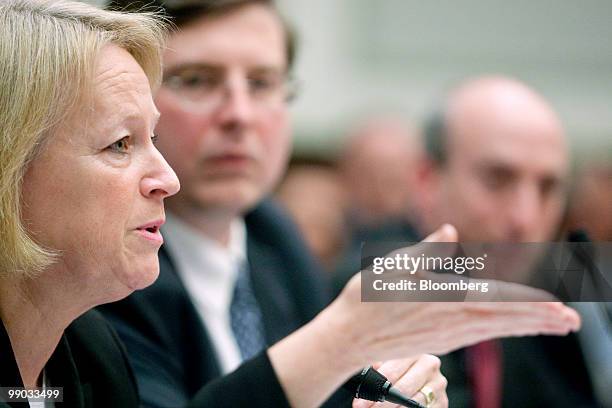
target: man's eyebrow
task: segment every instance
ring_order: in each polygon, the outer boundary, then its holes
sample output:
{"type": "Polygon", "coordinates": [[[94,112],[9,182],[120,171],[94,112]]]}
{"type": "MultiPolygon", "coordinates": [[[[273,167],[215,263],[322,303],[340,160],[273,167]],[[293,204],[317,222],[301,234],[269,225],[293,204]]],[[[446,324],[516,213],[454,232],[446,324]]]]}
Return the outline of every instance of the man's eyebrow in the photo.
{"type": "MultiPolygon", "coordinates": [[[[187,63],[179,64],[168,68],[164,74],[164,79],[184,71],[195,70],[217,72],[221,72],[225,71],[226,67],[219,64],[203,62],[189,62],[187,63]]],[[[248,72],[262,74],[271,74],[284,73],[285,71],[284,67],[279,67],[272,65],[256,65],[251,67],[247,67],[246,71],[248,72]]]]}
{"type": "Polygon", "coordinates": [[[259,66],[255,66],[249,70],[251,73],[255,74],[274,75],[285,74],[285,70],[284,69],[280,67],[268,66],[261,65],[259,66]]]}
{"type": "Polygon", "coordinates": [[[201,70],[216,71],[220,71],[225,70],[223,66],[216,64],[209,63],[203,62],[189,62],[187,63],[179,64],[168,68],[164,74],[164,78],[174,75],[183,71],[192,70],[201,70]]]}

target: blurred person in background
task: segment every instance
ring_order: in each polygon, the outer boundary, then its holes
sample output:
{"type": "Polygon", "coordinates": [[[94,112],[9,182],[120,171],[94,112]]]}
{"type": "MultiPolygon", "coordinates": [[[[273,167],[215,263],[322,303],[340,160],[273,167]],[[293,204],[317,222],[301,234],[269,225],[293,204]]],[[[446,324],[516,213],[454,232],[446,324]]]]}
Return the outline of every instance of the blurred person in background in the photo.
{"type": "Polygon", "coordinates": [[[585,230],[593,241],[612,241],[612,163],[600,163],[596,161],[582,164],[579,168],[570,199],[568,214],[568,230],[575,230],[580,229],[585,230]]]}
{"type": "MultiPolygon", "coordinates": [[[[521,307],[498,304],[473,305],[415,304],[361,304],[359,275],[352,279],[338,299],[322,310],[328,301],[318,268],[292,223],[266,198],[282,174],[289,154],[290,136],[287,102],[291,95],[289,76],[293,58],[293,41],[271,1],[227,0],[167,4],[166,10],[180,29],[170,36],[164,55],[164,77],[155,101],[162,115],[155,131],[160,135],[159,148],[176,171],[184,190],[168,205],[167,222],[164,226],[165,243],[160,252],[160,277],[151,287],[105,309],[127,347],[144,405],[157,407],[204,406],[319,406],[351,375],[369,362],[408,357],[381,365],[380,370],[410,396],[425,404],[424,385],[436,395],[431,407],[447,407],[445,379],[441,376],[437,359],[423,352],[441,352],[498,335],[519,335],[529,333],[566,333],[580,324],[574,312],[559,304],[544,303],[521,307]],[[495,323],[481,329],[483,312],[495,323]],[[209,383],[221,389],[212,394],[201,387],[209,383]],[[203,395],[215,399],[213,404],[201,405],[203,395]],[[454,335],[439,336],[440,329],[454,335]],[[419,321],[441,323],[423,326],[419,321]]],[[[455,230],[447,225],[429,239],[435,241],[456,241],[455,230]]],[[[140,6],[131,2],[114,6],[140,6]]],[[[352,395],[342,401],[350,404],[352,395]]]]}
{"type": "Polygon", "coordinates": [[[333,272],[338,257],[344,246],[346,237],[345,212],[345,191],[336,170],[330,166],[311,164],[301,164],[290,167],[285,178],[279,187],[276,197],[294,219],[310,249],[322,263],[327,272],[333,272]]]}
{"type": "MultiPolygon", "coordinates": [[[[612,253],[609,249],[612,241],[612,165],[609,161],[597,156],[602,153],[593,153],[589,157],[584,157],[578,168],[571,192],[565,228],[567,232],[582,231],[594,243],[592,247],[597,267],[602,272],[609,276],[612,271],[612,253]]],[[[583,302],[571,304],[580,312],[584,324],[581,331],[577,334],[583,346],[583,351],[589,371],[596,374],[591,376],[594,388],[602,405],[608,407],[612,407],[612,351],[612,302],[607,301],[598,304],[583,302]]]]}
{"type": "Polygon", "coordinates": [[[434,113],[427,125],[424,144],[427,156],[418,170],[422,229],[426,231],[443,222],[455,222],[463,241],[541,242],[552,239],[558,229],[565,204],[569,167],[569,152],[563,129],[556,114],[540,96],[516,80],[500,77],[484,77],[463,83],[448,93],[438,112],[434,113]]]}
{"type": "Polygon", "coordinates": [[[379,115],[371,118],[355,128],[348,136],[339,154],[338,165],[342,184],[346,190],[346,222],[348,229],[348,235],[346,247],[340,257],[334,276],[334,287],[337,294],[356,271],[361,267],[361,246],[363,242],[375,243],[380,241],[413,242],[418,238],[413,226],[417,196],[414,190],[416,179],[416,165],[422,153],[420,138],[416,130],[399,117],[379,115]]]}
{"type": "MultiPolygon", "coordinates": [[[[545,242],[556,238],[565,206],[569,174],[569,151],[563,128],[557,115],[544,99],[524,84],[511,78],[490,76],[468,80],[449,91],[437,110],[432,114],[424,132],[425,157],[418,169],[418,185],[420,212],[419,229],[423,235],[443,223],[450,222],[455,224],[463,242],[545,242]]],[[[449,396],[454,406],[484,408],[553,406],[558,407],[597,406],[578,340],[574,335],[563,338],[539,337],[486,342],[443,357],[444,370],[449,379],[449,396]]]]}
{"type": "Polygon", "coordinates": [[[422,152],[419,137],[416,130],[403,120],[389,115],[374,117],[357,127],[349,134],[339,155],[339,168],[342,181],[346,187],[351,221],[357,225],[376,226],[392,221],[409,221],[414,208],[416,198],[413,189],[416,174],[415,165],[422,152]]]}

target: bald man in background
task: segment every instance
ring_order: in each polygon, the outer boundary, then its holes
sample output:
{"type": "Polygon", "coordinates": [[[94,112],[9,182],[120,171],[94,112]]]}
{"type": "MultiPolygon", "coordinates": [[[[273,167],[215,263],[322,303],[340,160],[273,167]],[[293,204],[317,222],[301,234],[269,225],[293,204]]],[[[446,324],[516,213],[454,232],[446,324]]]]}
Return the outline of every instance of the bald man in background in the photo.
{"type": "MultiPolygon", "coordinates": [[[[542,242],[555,240],[565,207],[569,164],[568,145],[558,116],[543,98],[518,80],[502,77],[482,77],[464,82],[449,92],[440,107],[430,118],[424,134],[426,156],[419,166],[417,181],[419,196],[419,231],[424,234],[445,222],[456,224],[462,242],[542,242]]],[[[449,379],[449,399],[454,407],[494,408],[499,407],[587,407],[600,406],[593,396],[592,386],[577,337],[572,335],[565,338],[529,337],[487,342],[453,353],[443,358],[444,373],[449,379]]]]}
{"type": "Polygon", "coordinates": [[[420,175],[422,215],[427,229],[443,221],[456,223],[463,241],[539,242],[552,239],[559,225],[564,207],[569,166],[569,153],[563,130],[557,115],[541,97],[520,82],[500,77],[489,77],[467,82],[450,92],[442,108],[429,123],[425,142],[427,158],[418,170],[420,175]]]}

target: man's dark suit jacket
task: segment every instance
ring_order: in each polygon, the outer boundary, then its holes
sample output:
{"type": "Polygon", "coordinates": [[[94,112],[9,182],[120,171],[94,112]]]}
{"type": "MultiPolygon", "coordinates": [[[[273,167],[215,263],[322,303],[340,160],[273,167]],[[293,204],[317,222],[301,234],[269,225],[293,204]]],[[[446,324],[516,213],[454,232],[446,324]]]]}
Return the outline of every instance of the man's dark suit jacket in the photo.
{"type": "MultiPolygon", "coordinates": [[[[502,408],[536,408],[545,407],[574,408],[599,407],[594,397],[591,382],[577,336],[573,333],[566,336],[543,336],[501,339],[502,359],[502,408]]],[[[466,358],[465,348],[440,357],[442,361],[441,370],[448,380],[447,392],[450,406],[454,408],[470,408],[475,407],[469,378],[466,367],[466,358]]],[[[424,239],[413,228],[414,236],[409,238],[416,242],[424,239]]],[[[411,228],[407,227],[408,236],[411,232],[411,228]]]]}
{"type": "MultiPolygon", "coordinates": [[[[63,403],[56,403],[56,407],[98,407],[102,408],[113,407],[138,407],[138,398],[135,379],[129,367],[125,352],[116,334],[105,320],[96,311],[90,311],[75,320],[66,330],[45,368],[50,387],[63,387],[63,403]]],[[[0,321],[0,387],[24,387],[14,356],[10,341],[3,325],[0,321]]],[[[0,401],[0,406],[29,407],[28,402],[4,404],[0,401]]]]}
{"type": "MultiPolygon", "coordinates": [[[[593,395],[591,383],[577,338],[573,333],[567,336],[544,336],[502,339],[503,356],[502,407],[507,408],[515,407],[528,408],[550,407],[569,408],[590,408],[599,406],[593,395]]],[[[451,406],[460,408],[475,407],[471,394],[465,366],[465,353],[463,349],[442,357],[442,371],[449,381],[447,392],[451,406]]]]}
{"type": "MultiPolygon", "coordinates": [[[[202,387],[221,375],[214,348],[206,328],[194,306],[167,252],[163,247],[160,251],[160,276],[152,286],[133,294],[123,301],[104,306],[103,312],[115,327],[125,344],[136,375],[142,403],[150,407],[183,407],[191,401],[190,406],[207,406],[197,400],[202,387]]],[[[330,300],[328,287],[323,283],[320,269],[303,242],[293,224],[275,205],[267,201],[245,217],[247,232],[247,254],[255,295],[261,307],[268,344],[272,344],[285,337],[312,319],[330,300]]],[[[219,398],[216,407],[225,406],[274,407],[288,405],[265,353],[261,353],[253,363],[241,366],[236,373],[241,374],[230,383],[227,376],[216,382],[226,390],[226,397],[220,393],[211,393],[205,386],[202,393],[219,398]],[[242,401],[230,399],[232,394],[244,394],[242,401]]],[[[336,397],[349,402],[346,395],[336,397]]]]}

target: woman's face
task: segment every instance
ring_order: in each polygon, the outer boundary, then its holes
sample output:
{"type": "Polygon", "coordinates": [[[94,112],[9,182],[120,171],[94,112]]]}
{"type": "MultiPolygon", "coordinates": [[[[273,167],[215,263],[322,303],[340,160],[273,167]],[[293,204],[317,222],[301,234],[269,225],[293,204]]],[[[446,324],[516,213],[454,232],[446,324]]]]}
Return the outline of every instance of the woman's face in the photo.
{"type": "Polygon", "coordinates": [[[37,242],[48,248],[60,251],[60,261],[52,273],[61,273],[85,288],[94,288],[108,301],[115,300],[150,284],[156,279],[159,270],[157,252],[163,241],[158,227],[165,221],[163,199],[176,193],[180,187],[177,177],[153,144],[153,130],[159,115],[153,102],[147,78],[139,65],[127,51],[114,45],[108,45],[102,49],[98,59],[94,79],[93,109],[81,107],[50,139],[30,165],[24,178],[22,218],[27,229],[37,242]]]}

